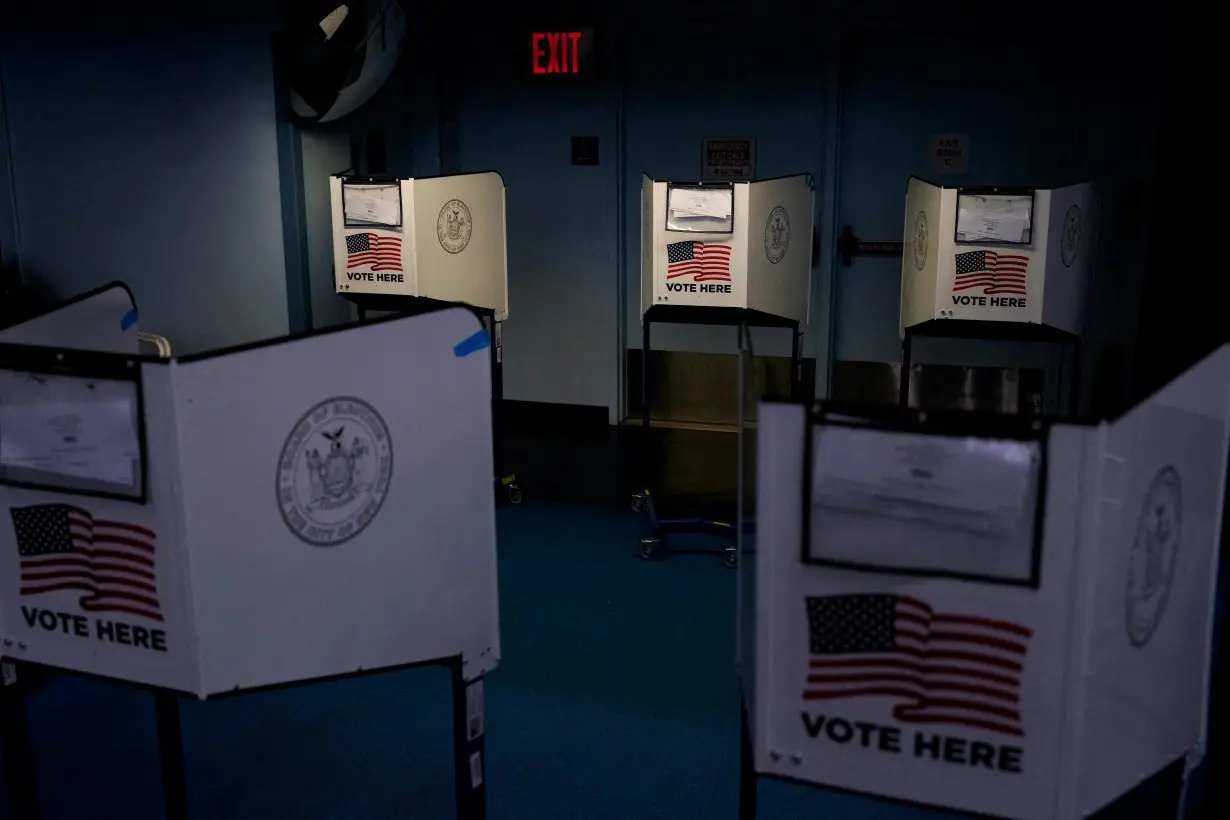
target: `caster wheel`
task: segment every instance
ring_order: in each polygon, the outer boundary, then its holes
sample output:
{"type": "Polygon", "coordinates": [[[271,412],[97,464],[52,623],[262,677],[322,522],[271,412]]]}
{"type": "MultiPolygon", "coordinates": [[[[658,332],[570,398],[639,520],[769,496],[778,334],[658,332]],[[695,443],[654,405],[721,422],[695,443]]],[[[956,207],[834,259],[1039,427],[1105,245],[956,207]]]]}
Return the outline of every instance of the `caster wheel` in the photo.
{"type": "Polygon", "coordinates": [[[640,557],[647,560],[655,560],[658,556],[660,543],[658,539],[654,538],[642,538],[640,546],[640,557]]]}
{"type": "Polygon", "coordinates": [[[508,499],[513,504],[520,504],[523,499],[522,492],[516,484],[509,484],[507,487],[508,499]]]}
{"type": "Polygon", "coordinates": [[[641,513],[645,511],[646,507],[646,500],[644,495],[640,493],[637,493],[632,495],[631,506],[632,511],[636,513],[641,513]]]}
{"type": "Polygon", "coordinates": [[[724,566],[732,569],[737,568],[738,562],[738,554],[735,548],[728,548],[724,550],[723,559],[724,566]]]}

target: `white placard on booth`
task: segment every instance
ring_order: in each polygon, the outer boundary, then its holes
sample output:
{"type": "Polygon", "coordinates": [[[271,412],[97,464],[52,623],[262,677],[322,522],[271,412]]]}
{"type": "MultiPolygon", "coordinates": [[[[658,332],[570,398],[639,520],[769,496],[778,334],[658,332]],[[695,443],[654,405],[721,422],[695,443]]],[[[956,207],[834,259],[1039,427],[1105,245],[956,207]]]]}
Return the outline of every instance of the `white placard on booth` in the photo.
{"type": "Polygon", "coordinates": [[[804,406],[763,403],[758,414],[757,528],[753,591],[743,592],[755,608],[755,628],[741,630],[744,683],[757,773],[896,799],[1018,820],[1072,820],[1089,816],[1201,745],[1206,728],[1214,594],[1230,438],[1230,351],[1227,345],[1118,419],[1095,426],[1060,424],[1039,428],[1036,438],[999,439],[847,425],[822,418],[811,429],[804,406]],[[959,535],[994,533],[994,528],[962,526],[951,514],[958,509],[1022,520],[1021,540],[984,539],[982,554],[959,535]],[[880,524],[854,528],[827,514],[834,507],[880,524]],[[915,485],[965,476],[941,498],[915,485]],[[819,463],[848,458],[856,449],[871,466],[819,463]],[[1025,539],[1029,520],[1039,522],[1033,552],[1025,539]],[[983,494],[967,486],[985,481],[996,493],[983,494]],[[824,445],[835,429],[845,442],[824,445]],[[1032,506],[1037,517],[1017,513],[1032,506]]]}
{"type": "Polygon", "coordinates": [[[495,667],[499,653],[491,431],[489,339],[472,310],[453,308],[408,318],[381,320],[304,337],[180,359],[153,360],[111,353],[0,345],[0,408],[22,407],[22,425],[0,428],[0,449],[28,456],[49,449],[37,418],[54,427],[68,417],[77,417],[76,444],[99,445],[89,452],[108,464],[131,454],[122,447],[111,453],[121,429],[84,395],[53,384],[64,379],[131,386],[139,404],[139,492],[109,491],[59,469],[42,471],[31,481],[20,465],[0,464],[0,569],[0,631],[9,655],[20,660],[192,693],[201,696],[462,655],[468,680],[495,667]],[[64,395],[79,403],[65,411],[64,395]]]}
{"type": "Polygon", "coordinates": [[[641,315],[654,305],[747,308],[805,323],[808,317],[812,250],[814,193],[810,175],[798,175],[754,182],[694,183],[656,181],[642,175],[641,276],[641,315]]]}
{"type": "Polygon", "coordinates": [[[336,292],[343,295],[406,296],[466,304],[495,312],[497,322],[507,319],[507,266],[504,182],[496,171],[387,181],[335,176],[330,178],[336,292]]]}

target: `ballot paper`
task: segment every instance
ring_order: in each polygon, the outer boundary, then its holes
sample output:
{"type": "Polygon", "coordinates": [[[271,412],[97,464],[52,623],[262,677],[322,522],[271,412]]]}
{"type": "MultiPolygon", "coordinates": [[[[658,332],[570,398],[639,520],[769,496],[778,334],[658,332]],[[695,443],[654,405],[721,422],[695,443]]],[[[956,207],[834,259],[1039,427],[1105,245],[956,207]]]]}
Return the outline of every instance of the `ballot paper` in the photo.
{"type": "Polygon", "coordinates": [[[957,240],[964,242],[986,241],[1025,244],[1031,242],[1032,212],[1032,197],[1020,195],[982,195],[962,194],[959,198],[957,228],[957,240]]]}
{"type": "Polygon", "coordinates": [[[670,191],[668,206],[672,216],[676,218],[697,218],[724,219],[731,217],[733,206],[733,191],[728,188],[717,188],[709,189],[672,187],[670,191]]]}
{"type": "Polygon", "coordinates": [[[728,188],[715,188],[707,189],[672,187],[668,201],[667,230],[700,233],[729,233],[733,231],[733,191],[728,188]]]}
{"type": "Polygon", "coordinates": [[[1010,537],[1031,519],[1040,459],[1039,443],[936,436],[901,432],[833,426],[818,428],[814,456],[813,505],[884,517],[921,522],[998,537],[1010,537]]]}
{"type": "Polygon", "coordinates": [[[140,453],[134,402],[128,398],[113,398],[95,401],[10,403],[0,404],[0,465],[116,484],[131,484],[140,453]]]}
{"type": "Polygon", "coordinates": [[[400,224],[400,187],[396,185],[343,185],[343,206],[347,224],[359,223],[375,225],[396,226],[400,224]]]}

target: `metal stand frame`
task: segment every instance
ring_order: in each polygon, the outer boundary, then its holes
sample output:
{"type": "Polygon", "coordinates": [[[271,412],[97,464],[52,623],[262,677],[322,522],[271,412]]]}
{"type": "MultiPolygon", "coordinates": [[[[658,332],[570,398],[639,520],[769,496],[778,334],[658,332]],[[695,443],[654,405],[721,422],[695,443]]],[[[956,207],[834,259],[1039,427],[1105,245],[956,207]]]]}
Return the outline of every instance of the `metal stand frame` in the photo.
{"type": "Polygon", "coordinates": [[[905,328],[902,340],[902,352],[898,401],[900,407],[908,407],[913,342],[916,337],[955,338],[974,340],[1058,344],[1061,348],[1060,368],[1057,379],[1059,392],[1057,416],[1072,417],[1078,415],[1081,342],[1079,337],[1048,326],[1022,323],[961,320],[933,320],[905,328]]]}
{"type": "MultiPolygon", "coordinates": [[[[665,536],[676,534],[699,534],[712,536],[724,540],[720,553],[726,566],[734,569],[739,561],[735,524],[704,517],[669,517],[662,514],[648,485],[650,476],[651,396],[649,373],[652,323],[732,326],[741,334],[751,327],[785,328],[792,330],[792,364],[790,374],[790,400],[798,399],[802,382],[801,327],[799,322],[748,309],[654,305],[642,316],[641,394],[642,398],[641,435],[638,457],[641,487],[632,495],[632,511],[645,515],[646,529],[641,539],[639,553],[642,558],[652,560],[663,554],[665,536]]],[[[731,515],[732,520],[738,520],[739,515],[731,515]]]]}
{"type": "MultiPolygon", "coordinates": [[[[491,363],[494,484],[497,494],[505,496],[510,503],[520,504],[523,498],[522,491],[515,473],[506,471],[504,455],[502,350],[501,322],[496,321],[494,310],[467,306],[480,316],[490,340],[489,350],[491,363]]],[[[387,296],[368,294],[340,294],[357,306],[359,322],[365,321],[368,310],[388,311],[411,315],[438,310],[447,303],[421,297],[387,296]]]]}
{"type": "MultiPolygon", "coordinates": [[[[409,666],[400,669],[431,664],[441,664],[450,667],[453,720],[455,798],[457,820],[482,820],[486,819],[485,736],[482,677],[466,682],[462,674],[462,659],[460,655],[409,666]]],[[[34,665],[4,658],[4,685],[0,686],[0,721],[10,817],[16,820],[39,820],[37,775],[30,737],[26,704],[26,671],[34,665]]],[[[165,815],[168,820],[188,820],[190,815],[179,706],[180,693],[152,687],[156,717],[165,815]]],[[[302,685],[337,678],[327,678],[286,685],[302,685]]],[[[365,674],[394,671],[387,669],[365,674]]],[[[243,692],[222,697],[242,696],[243,692]]]]}

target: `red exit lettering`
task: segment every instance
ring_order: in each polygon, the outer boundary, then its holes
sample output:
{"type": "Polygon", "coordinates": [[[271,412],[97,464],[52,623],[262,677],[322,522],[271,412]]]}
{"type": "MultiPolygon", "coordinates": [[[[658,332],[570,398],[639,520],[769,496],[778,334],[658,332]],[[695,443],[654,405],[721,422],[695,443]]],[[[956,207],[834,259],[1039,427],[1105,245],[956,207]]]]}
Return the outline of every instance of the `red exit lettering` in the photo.
{"type": "Polygon", "coordinates": [[[582,32],[563,32],[539,33],[532,33],[533,53],[533,74],[578,74],[578,47],[582,36],[582,32]]]}

